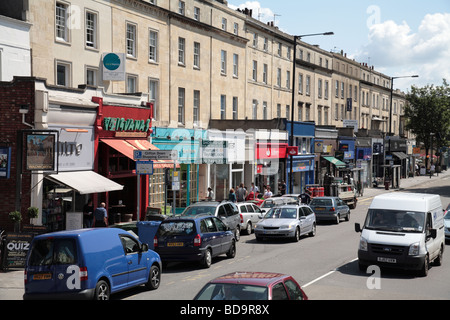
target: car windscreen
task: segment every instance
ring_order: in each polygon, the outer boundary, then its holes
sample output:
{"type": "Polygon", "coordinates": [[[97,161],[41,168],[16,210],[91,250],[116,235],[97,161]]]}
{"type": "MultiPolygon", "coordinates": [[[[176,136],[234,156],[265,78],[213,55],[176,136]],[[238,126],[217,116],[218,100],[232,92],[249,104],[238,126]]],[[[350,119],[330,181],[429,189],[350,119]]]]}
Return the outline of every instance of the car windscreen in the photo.
{"type": "Polygon", "coordinates": [[[310,204],[310,206],[333,206],[332,200],[330,199],[313,199],[310,204]]]}
{"type": "Polygon", "coordinates": [[[195,230],[195,226],[193,221],[165,221],[160,224],[160,225],[158,229],[158,235],[161,236],[173,236],[178,235],[182,236],[193,235],[195,230]]]}
{"type": "Polygon", "coordinates": [[[413,232],[423,232],[425,223],[425,212],[406,211],[398,210],[374,209],[370,209],[368,212],[365,223],[365,228],[369,229],[378,230],[390,231],[413,232]]]}
{"type": "Polygon", "coordinates": [[[270,200],[265,200],[262,205],[261,207],[264,208],[271,208],[277,205],[282,205],[283,203],[283,201],[281,200],[276,200],[268,199],[270,200]]]}
{"type": "Polygon", "coordinates": [[[186,208],[183,212],[182,215],[193,216],[191,215],[208,214],[214,215],[215,214],[216,206],[205,206],[201,205],[203,206],[194,206],[186,208]]]}
{"type": "Polygon", "coordinates": [[[297,209],[295,208],[273,208],[263,217],[266,219],[296,219],[297,217],[297,209]]]}
{"type": "Polygon", "coordinates": [[[44,239],[35,241],[33,244],[28,262],[29,266],[42,266],[58,264],[77,264],[77,249],[75,240],[71,239],[55,239],[44,239]]]}
{"type": "Polygon", "coordinates": [[[268,289],[267,287],[243,284],[232,284],[212,283],[207,284],[195,298],[195,300],[268,300],[268,289]]]}
{"type": "Polygon", "coordinates": [[[447,212],[444,217],[444,219],[450,219],[450,211],[447,211],[447,212]]]}

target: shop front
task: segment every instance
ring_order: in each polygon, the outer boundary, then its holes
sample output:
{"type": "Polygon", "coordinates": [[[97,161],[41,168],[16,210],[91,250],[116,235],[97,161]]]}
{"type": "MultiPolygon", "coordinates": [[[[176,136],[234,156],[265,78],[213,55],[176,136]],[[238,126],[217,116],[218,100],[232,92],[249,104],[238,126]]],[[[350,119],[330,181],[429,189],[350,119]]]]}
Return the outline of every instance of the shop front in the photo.
{"type": "MultiPolygon", "coordinates": [[[[36,224],[45,226],[48,231],[69,230],[83,228],[84,224],[83,217],[83,208],[89,198],[98,194],[113,193],[123,189],[123,185],[94,172],[94,124],[96,116],[96,105],[86,100],[84,105],[79,106],[50,103],[47,110],[45,128],[55,136],[55,169],[50,171],[34,171],[32,178],[32,183],[34,187],[31,191],[32,203],[37,204],[42,213],[37,219],[36,224]]],[[[31,144],[39,141],[40,133],[34,132],[27,136],[27,157],[29,153],[28,149],[33,148],[31,144]]]]}
{"type": "Polygon", "coordinates": [[[356,164],[355,168],[357,174],[354,175],[355,183],[358,188],[366,188],[370,186],[372,181],[371,176],[372,149],[371,142],[372,144],[372,139],[368,137],[358,137],[356,141],[356,164]]]}
{"type": "Polygon", "coordinates": [[[167,184],[167,202],[172,205],[175,199],[176,211],[181,212],[185,207],[202,199],[206,198],[207,185],[206,184],[206,166],[198,161],[200,154],[200,146],[206,135],[206,131],[201,129],[195,129],[154,127],[152,134],[152,144],[160,150],[176,150],[178,157],[177,163],[180,165],[174,178],[177,181],[171,181],[173,174],[173,167],[168,170],[167,174],[169,178],[169,182],[175,182],[167,184]]]}
{"type": "Polygon", "coordinates": [[[264,186],[269,187],[274,195],[278,193],[279,182],[287,180],[286,174],[287,162],[287,151],[288,143],[270,142],[255,143],[255,157],[257,168],[257,172],[255,185],[257,185],[262,192],[264,187],[264,186]]]}
{"type": "Polygon", "coordinates": [[[169,159],[165,161],[156,159],[153,163],[153,175],[136,174],[136,162],[133,155],[135,150],[157,150],[159,149],[149,142],[149,136],[151,132],[151,126],[152,104],[148,103],[139,105],[127,105],[110,102],[106,102],[101,98],[93,98],[98,105],[98,111],[95,128],[95,171],[123,186],[123,190],[117,192],[100,194],[98,202],[106,202],[110,222],[125,222],[133,220],[141,221],[145,219],[147,208],[152,207],[160,208],[164,207],[164,187],[165,183],[164,168],[173,168],[173,162],[169,159]]]}

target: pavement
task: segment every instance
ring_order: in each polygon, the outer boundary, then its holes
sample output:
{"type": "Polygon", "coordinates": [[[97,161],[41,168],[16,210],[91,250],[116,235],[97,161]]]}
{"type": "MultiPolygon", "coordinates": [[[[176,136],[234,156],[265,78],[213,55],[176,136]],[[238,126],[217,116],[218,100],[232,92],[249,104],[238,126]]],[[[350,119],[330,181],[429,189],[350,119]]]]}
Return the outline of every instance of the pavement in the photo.
{"type": "MultiPolygon", "coordinates": [[[[439,179],[445,178],[450,176],[450,170],[442,172],[431,177],[431,179],[429,175],[425,176],[417,176],[400,180],[400,187],[397,189],[393,189],[385,190],[384,185],[377,188],[366,188],[363,193],[363,196],[359,198],[360,200],[364,199],[368,199],[380,194],[388,192],[395,192],[400,191],[411,188],[417,186],[424,186],[429,183],[439,179]]],[[[15,268],[17,269],[0,270],[0,292],[9,289],[24,290],[24,272],[23,268],[15,268]]],[[[0,301],[5,295],[0,294],[0,301]]]]}

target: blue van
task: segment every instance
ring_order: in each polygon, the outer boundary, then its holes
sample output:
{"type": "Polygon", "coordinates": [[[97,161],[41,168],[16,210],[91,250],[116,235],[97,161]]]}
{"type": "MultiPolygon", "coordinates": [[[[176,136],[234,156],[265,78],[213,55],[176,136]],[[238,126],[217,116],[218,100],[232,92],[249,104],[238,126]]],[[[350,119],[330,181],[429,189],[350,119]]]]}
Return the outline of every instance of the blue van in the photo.
{"type": "Polygon", "coordinates": [[[50,233],[37,236],[33,239],[27,258],[25,269],[25,288],[24,299],[45,299],[49,298],[64,299],[85,299],[108,300],[113,293],[144,284],[151,290],[159,288],[162,264],[159,255],[155,252],[148,249],[148,245],[140,242],[129,233],[121,229],[113,228],[94,228],[50,233]]]}

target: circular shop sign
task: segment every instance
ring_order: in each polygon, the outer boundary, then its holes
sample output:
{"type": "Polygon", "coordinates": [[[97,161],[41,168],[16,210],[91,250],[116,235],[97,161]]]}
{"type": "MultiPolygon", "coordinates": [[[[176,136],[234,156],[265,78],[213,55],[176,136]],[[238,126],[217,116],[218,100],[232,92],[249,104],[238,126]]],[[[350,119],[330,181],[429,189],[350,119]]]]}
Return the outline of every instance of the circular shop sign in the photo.
{"type": "Polygon", "coordinates": [[[103,64],[105,68],[111,71],[117,70],[120,66],[121,62],[120,58],[117,54],[111,53],[110,53],[106,55],[105,56],[103,60],[103,64]]]}

